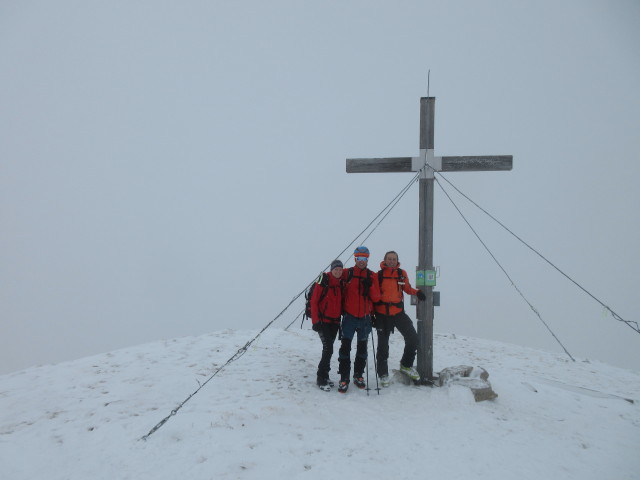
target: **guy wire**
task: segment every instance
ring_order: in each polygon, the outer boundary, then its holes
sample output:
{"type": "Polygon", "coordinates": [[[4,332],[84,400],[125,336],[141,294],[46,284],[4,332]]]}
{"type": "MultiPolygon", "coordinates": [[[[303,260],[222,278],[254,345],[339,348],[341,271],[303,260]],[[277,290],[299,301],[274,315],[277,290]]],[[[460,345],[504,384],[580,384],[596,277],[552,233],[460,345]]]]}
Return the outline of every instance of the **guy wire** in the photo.
{"type": "MultiPolygon", "coordinates": [[[[436,173],[461,195],[490,218],[537,255],[552,267],[575,285],[609,312],[610,312],[614,319],[624,323],[637,333],[640,333],[640,325],[635,321],[628,321],[624,319],[603,302],[596,297],[539,252],[487,211],[460,190],[444,176],[439,172],[436,173]]],[[[439,184],[441,188],[443,187],[439,184]]]]}
{"type": "MultiPolygon", "coordinates": [[[[264,326],[260,332],[256,335],[242,347],[220,367],[205,381],[193,392],[189,395],[175,408],[165,417],[159,422],[145,435],[140,438],[140,440],[146,440],[167,422],[171,417],[176,415],[181,408],[220,372],[231,363],[240,358],[247,352],[249,348],[275,321],[279,319],[300,296],[315,282],[315,277],[302,291],[295,295],[286,307],[274,318],[264,326]]],[[[336,258],[340,257],[385,211],[388,211],[369,234],[369,235],[379,226],[382,221],[395,206],[408,190],[413,183],[418,179],[420,172],[400,191],[400,193],[390,202],[382,210],[367,226],[361,233],[357,235],[354,239],[336,258]]]]}
{"type": "Polygon", "coordinates": [[[436,181],[442,190],[466,223],[483,246],[511,283],[511,284],[540,320],[555,339],[560,345],[571,360],[575,362],[575,360],[549,326],[542,318],[540,314],[524,295],[507,272],[470,223],[453,200],[449,194],[442,186],[438,179],[436,177],[436,181]]]}

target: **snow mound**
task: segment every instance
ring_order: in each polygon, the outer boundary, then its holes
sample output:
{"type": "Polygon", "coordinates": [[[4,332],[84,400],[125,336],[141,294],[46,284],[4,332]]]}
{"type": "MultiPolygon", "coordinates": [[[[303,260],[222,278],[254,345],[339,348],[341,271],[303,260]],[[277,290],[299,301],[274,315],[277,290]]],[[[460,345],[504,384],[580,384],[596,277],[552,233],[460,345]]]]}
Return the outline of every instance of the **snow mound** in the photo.
{"type": "MultiPolygon", "coordinates": [[[[349,478],[536,479],[640,479],[640,374],[596,362],[572,361],[560,355],[484,340],[437,334],[434,340],[434,371],[461,364],[482,367],[489,372],[494,390],[500,395],[494,400],[476,403],[470,389],[457,385],[429,388],[395,383],[379,392],[351,389],[344,395],[315,388],[315,372],[320,353],[320,342],[311,330],[286,331],[274,328],[266,330],[244,355],[221,371],[145,442],[140,439],[169,414],[258,332],[252,331],[228,331],[158,342],[50,366],[36,367],[0,377],[0,479],[56,479],[254,479],[288,478],[325,479],[335,475],[349,478]]],[[[400,360],[402,345],[401,336],[392,336],[390,365],[400,360]]],[[[373,366],[368,371],[370,385],[376,387],[373,366]]],[[[335,357],[331,377],[337,381],[335,357]]]]}

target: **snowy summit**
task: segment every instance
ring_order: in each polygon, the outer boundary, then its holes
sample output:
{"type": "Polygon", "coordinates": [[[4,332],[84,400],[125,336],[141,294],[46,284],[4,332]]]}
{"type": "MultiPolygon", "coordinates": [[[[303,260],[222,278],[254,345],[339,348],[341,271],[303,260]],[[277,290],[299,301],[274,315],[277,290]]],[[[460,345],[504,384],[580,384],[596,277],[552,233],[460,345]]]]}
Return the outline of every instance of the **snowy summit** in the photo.
{"type": "MultiPolygon", "coordinates": [[[[394,383],[377,393],[372,364],[367,372],[371,391],[352,389],[346,394],[320,391],[314,383],[321,344],[312,330],[267,329],[245,353],[211,378],[212,374],[258,333],[254,331],[227,331],[148,344],[51,366],[40,366],[0,377],[0,477],[4,480],[173,479],[326,479],[336,477],[354,479],[582,479],[640,479],[640,373],[585,360],[574,362],[560,355],[489,341],[445,335],[434,336],[434,371],[461,364],[485,367],[498,398],[476,403],[470,390],[462,386],[422,387],[394,383]],[[140,439],[211,377],[208,383],[146,440],[140,439]]],[[[402,341],[392,336],[390,366],[398,363],[402,341]]],[[[331,377],[337,379],[335,357],[331,377]]]]}

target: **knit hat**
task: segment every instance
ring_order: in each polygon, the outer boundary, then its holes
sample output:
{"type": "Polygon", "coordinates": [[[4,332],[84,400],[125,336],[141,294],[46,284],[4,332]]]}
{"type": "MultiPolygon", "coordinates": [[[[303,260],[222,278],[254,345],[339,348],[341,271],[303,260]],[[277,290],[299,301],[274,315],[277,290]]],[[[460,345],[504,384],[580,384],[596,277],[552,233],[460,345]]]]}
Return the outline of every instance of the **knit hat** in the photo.
{"type": "Polygon", "coordinates": [[[332,270],[337,267],[342,268],[343,268],[343,262],[337,259],[332,262],[331,261],[330,270],[332,270]]]}
{"type": "Polygon", "coordinates": [[[364,246],[358,246],[354,251],[354,257],[363,257],[368,258],[370,254],[368,248],[364,246]]]}

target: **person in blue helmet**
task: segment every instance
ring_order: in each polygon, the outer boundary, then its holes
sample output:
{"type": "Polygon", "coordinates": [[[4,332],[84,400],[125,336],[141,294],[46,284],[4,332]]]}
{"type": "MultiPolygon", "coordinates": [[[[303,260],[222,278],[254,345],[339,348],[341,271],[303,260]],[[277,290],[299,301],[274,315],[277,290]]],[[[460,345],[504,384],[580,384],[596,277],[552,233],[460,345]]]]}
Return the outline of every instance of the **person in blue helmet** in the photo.
{"type": "Polygon", "coordinates": [[[353,338],[357,335],[357,344],[354,365],[354,385],[363,390],[366,386],[363,375],[367,360],[368,338],[372,329],[371,317],[375,303],[379,302],[381,297],[376,275],[367,268],[370,253],[367,247],[361,246],[354,250],[355,266],[344,270],[342,275],[343,283],[343,312],[341,328],[342,337],[339,352],[339,368],[340,380],[338,388],[339,393],[346,393],[350,382],[351,364],[350,354],[353,338]]]}

